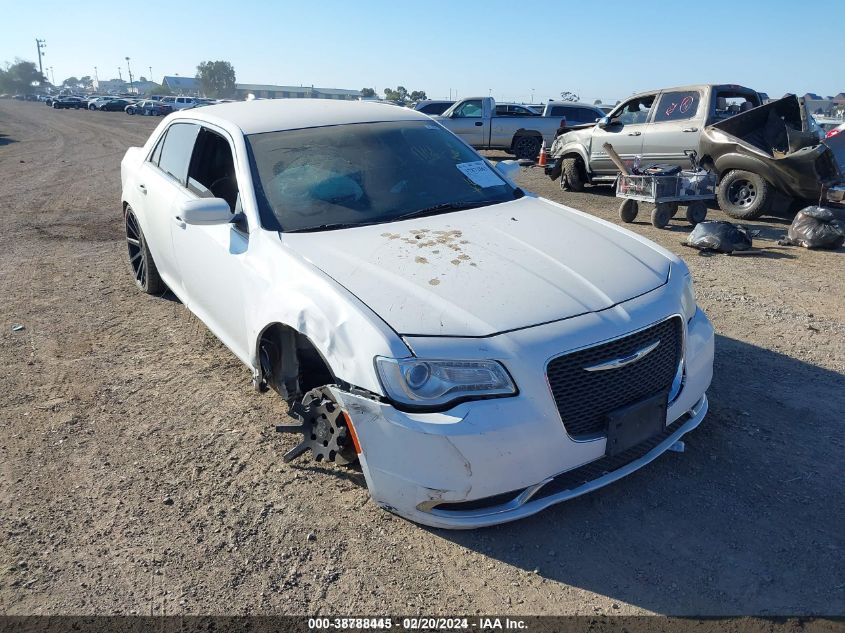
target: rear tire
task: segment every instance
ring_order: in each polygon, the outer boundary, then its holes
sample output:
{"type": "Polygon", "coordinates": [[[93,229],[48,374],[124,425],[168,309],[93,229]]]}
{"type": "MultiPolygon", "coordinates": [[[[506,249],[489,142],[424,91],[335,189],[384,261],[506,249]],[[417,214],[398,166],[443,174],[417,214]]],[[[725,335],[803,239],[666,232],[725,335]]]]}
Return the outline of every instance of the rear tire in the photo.
{"type": "Polygon", "coordinates": [[[741,170],[733,170],[722,176],[717,189],[716,196],[720,208],[730,217],[741,220],[750,220],[758,218],[768,210],[773,188],[763,177],[752,172],[741,170]]]}
{"type": "Polygon", "coordinates": [[[585,184],[585,174],[578,158],[565,158],[562,162],[562,178],[565,182],[565,188],[574,192],[580,192],[584,190],[585,184]]]}
{"type": "Polygon", "coordinates": [[[621,204],[619,210],[619,215],[621,220],[626,223],[632,223],[636,218],[638,214],[638,201],[631,199],[625,199],[621,204]]]}
{"type": "Polygon", "coordinates": [[[542,142],[541,137],[524,135],[516,138],[513,143],[513,152],[517,159],[528,159],[536,161],[538,158],[542,142]]]}
{"type": "Polygon", "coordinates": [[[654,227],[662,229],[666,227],[675,214],[676,208],[672,203],[658,203],[655,207],[651,215],[651,222],[654,227]]]}
{"type": "Polygon", "coordinates": [[[130,267],[136,285],[139,289],[148,294],[161,294],[167,288],[158,273],[156,266],[137,218],[131,207],[127,207],[125,213],[125,225],[130,267]]]}

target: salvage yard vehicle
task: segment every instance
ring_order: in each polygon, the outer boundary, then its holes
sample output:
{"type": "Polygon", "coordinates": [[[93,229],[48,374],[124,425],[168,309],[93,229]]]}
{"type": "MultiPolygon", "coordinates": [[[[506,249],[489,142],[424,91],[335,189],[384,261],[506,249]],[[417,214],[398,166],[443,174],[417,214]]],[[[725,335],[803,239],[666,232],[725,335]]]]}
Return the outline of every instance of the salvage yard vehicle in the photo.
{"type": "Polygon", "coordinates": [[[171,113],[174,110],[167,104],[152,100],[141,100],[141,101],[127,105],[124,109],[127,114],[133,115],[137,114],[153,116],[163,116],[171,113]]]}
{"type": "Polygon", "coordinates": [[[414,109],[428,115],[440,115],[453,105],[454,101],[450,100],[423,100],[418,102],[414,105],[414,109]]]}
{"type": "Polygon", "coordinates": [[[818,203],[823,191],[845,181],[845,139],[836,135],[820,140],[816,124],[801,98],[790,95],[715,124],[705,129],[701,139],[702,162],[710,165],[720,176],[717,195],[720,208],[733,218],[746,220],[757,218],[775,206],[787,206],[794,200],[818,203]]]}
{"type": "Polygon", "coordinates": [[[230,103],[177,112],[161,122],[143,147],[129,148],[121,164],[123,213],[131,271],[138,288],[153,295],[169,289],[252,371],[255,388],[280,393],[299,424],[277,428],[303,435],[301,443],[285,455],[286,462],[310,452],[314,460],[346,465],[358,460],[372,498],[380,507],[422,524],[450,528],[470,528],[512,521],[604,486],[648,464],[700,424],[707,411],[706,391],[712,378],[714,329],[697,306],[689,270],[677,256],[625,229],[521,190],[507,176],[516,163],[504,161],[495,167],[425,114],[375,103],[300,99],[230,103]]]}
{"type": "Polygon", "coordinates": [[[694,85],[646,92],[635,95],[616,106],[612,112],[598,121],[570,131],[557,137],[550,151],[551,162],[546,172],[552,179],[563,178],[562,185],[573,191],[582,191],[586,183],[613,183],[619,171],[603,148],[604,143],[610,143],[625,162],[641,155],[643,164],[654,163],[682,166],[688,165],[687,153],[691,151],[699,152],[699,137],[706,126],[761,105],[760,96],[754,90],[736,85],[694,85]]]}
{"type": "MultiPolygon", "coordinates": [[[[479,97],[459,100],[440,116],[434,117],[439,123],[453,132],[476,149],[497,149],[506,151],[521,159],[537,159],[543,140],[550,146],[558,130],[560,119],[528,114],[520,116],[513,112],[503,114],[498,111],[495,100],[490,97],[479,97]]],[[[527,110],[525,106],[518,107],[527,110]]]]}
{"type": "Polygon", "coordinates": [[[78,97],[60,97],[53,100],[51,105],[55,109],[78,109],[86,107],[84,101],[78,97]]]}
{"type": "Polygon", "coordinates": [[[560,127],[571,127],[579,125],[593,125],[600,119],[604,117],[606,113],[596,106],[590,104],[574,102],[551,101],[547,103],[543,111],[544,116],[560,118],[560,127]]]}
{"type": "Polygon", "coordinates": [[[107,100],[97,105],[97,110],[102,111],[125,111],[126,107],[135,103],[135,101],[133,100],[118,98],[107,100]]]}

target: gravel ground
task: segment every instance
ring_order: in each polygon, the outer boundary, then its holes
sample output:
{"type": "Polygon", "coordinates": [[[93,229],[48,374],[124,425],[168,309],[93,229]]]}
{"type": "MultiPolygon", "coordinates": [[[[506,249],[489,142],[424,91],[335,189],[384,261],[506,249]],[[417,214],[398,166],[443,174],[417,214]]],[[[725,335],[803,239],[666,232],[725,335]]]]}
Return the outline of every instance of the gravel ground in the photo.
{"type": "MultiPolygon", "coordinates": [[[[4,101],[0,103],[0,424],[0,614],[308,614],[462,613],[567,614],[845,614],[845,561],[842,411],[845,407],[845,254],[776,246],[788,220],[756,221],[763,253],[752,256],[703,256],[679,245],[690,228],[677,220],[665,231],[640,221],[630,228],[684,256],[695,277],[699,301],[719,333],[710,415],[687,439],[686,453],[670,453],[619,483],[514,524],[464,533],[421,528],[375,508],[355,470],[280,461],[295,439],[273,432],[286,407],[273,395],[253,392],[249,372],[178,302],[141,295],[128,274],[120,214],[119,163],[126,148],[143,142],[158,120],[115,113],[55,111],[38,104],[4,101]]],[[[537,169],[523,168],[520,184],[550,198],[617,223],[617,201],[607,188],[592,188],[582,194],[564,193],[537,169]]]]}

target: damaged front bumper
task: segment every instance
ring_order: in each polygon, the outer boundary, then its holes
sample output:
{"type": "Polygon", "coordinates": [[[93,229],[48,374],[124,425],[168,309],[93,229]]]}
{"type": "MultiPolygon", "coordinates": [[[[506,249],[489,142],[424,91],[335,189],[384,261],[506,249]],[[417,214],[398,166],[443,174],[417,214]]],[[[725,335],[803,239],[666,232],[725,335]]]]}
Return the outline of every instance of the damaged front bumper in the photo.
{"type": "MultiPolygon", "coordinates": [[[[670,448],[682,436],[699,425],[707,411],[706,391],[712,376],[714,330],[700,309],[687,325],[684,387],[669,407],[665,431],[615,458],[606,457],[606,439],[602,437],[586,442],[568,437],[547,385],[530,385],[523,380],[524,389],[515,397],[463,403],[444,413],[412,413],[399,411],[389,404],[333,388],[333,394],[349,415],[363,450],[359,458],[373,500],[381,507],[413,521],[433,527],[465,529],[492,525],[524,518],[550,506],[600,488],[644,466],[670,448]]],[[[564,330],[577,324],[557,324],[566,339],[564,330]]],[[[514,368],[518,384],[523,373],[518,365],[514,368]]]]}

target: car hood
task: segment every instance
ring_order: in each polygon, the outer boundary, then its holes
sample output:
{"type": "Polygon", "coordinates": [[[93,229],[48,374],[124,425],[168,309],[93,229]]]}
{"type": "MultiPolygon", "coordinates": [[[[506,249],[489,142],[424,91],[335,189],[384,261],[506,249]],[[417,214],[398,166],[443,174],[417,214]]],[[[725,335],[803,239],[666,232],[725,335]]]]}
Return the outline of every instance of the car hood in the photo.
{"type": "Polygon", "coordinates": [[[482,337],[601,310],[653,290],[667,282],[670,260],[646,241],[612,225],[545,200],[526,196],[522,199],[486,207],[390,223],[339,230],[281,235],[285,244],[357,296],[400,335],[482,337]]]}

